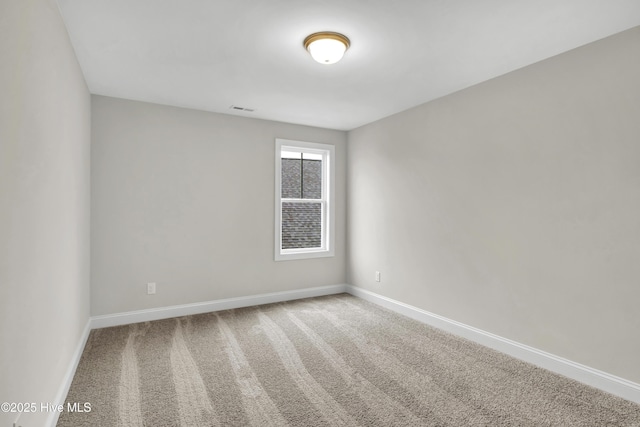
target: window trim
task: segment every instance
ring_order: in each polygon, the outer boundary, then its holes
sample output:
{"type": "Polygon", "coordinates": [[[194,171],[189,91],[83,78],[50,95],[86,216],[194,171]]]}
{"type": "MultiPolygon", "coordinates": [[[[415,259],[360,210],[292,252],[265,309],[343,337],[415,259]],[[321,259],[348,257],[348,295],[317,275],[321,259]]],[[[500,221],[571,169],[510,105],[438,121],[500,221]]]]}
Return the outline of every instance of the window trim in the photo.
{"type": "MultiPolygon", "coordinates": [[[[335,145],[281,139],[277,138],[275,142],[275,230],[274,243],[275,261],[317,258],[322,257],[331,257],[335,255],[335,145]],[[323,210],[324,216],[322,220],[322,248],[282,249],[282,201],[281,176],[282,172],[281,161],[281,151],[298,151],[323,155],[322,186],[322,203],[327,205],[323,210]]],[[[283,199],[313,203],[317,203],[319,199],[283,199]]]]}

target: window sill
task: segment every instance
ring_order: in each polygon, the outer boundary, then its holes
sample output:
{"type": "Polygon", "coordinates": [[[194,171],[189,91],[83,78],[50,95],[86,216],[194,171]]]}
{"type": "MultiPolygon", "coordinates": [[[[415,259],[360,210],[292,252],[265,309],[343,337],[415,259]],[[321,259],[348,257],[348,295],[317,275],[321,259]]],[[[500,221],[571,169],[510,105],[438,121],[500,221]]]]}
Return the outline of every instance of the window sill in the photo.
{"type": "Polygon", "coordinates": [[[334,250],[314,250],[312,251],[300,251],[292,252],[276,253],[275,257],[275,261],[281,261],[294,260],[307,259],[329,257],[334,257],[334,250]]]}

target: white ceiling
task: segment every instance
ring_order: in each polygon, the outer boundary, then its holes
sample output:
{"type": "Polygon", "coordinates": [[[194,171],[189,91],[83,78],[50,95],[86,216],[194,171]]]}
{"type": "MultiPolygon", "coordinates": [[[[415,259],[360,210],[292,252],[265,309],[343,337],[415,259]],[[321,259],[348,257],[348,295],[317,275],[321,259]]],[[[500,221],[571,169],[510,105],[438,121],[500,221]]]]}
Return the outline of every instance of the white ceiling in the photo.
{"type": "Polygon", "coordinates": [[[57,0],[91,93],[230,114],[344,130],[351,129],[635,26],[640,25],[640,0],[216,0],[57,0]],[[339,64],[323,65],[314,62],[302,46],[303,39],[311,33],[324,30],[342,32],[351,39],[351,47],[339,64]],[[238,112],[228,109],[231,105],[253,108],[255,112],[238,112]]]}

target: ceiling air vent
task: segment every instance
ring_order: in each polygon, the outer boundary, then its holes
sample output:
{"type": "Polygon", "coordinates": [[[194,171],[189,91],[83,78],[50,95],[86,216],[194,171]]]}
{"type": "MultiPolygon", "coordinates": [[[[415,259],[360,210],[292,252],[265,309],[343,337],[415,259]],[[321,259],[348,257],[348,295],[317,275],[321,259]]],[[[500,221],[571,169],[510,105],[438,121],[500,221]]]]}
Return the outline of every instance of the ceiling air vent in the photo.
{"type": "Polygon", "coordinates": [[[237,111],[254,112],[255,110],[256,109],[243,107],[232,105],[228,108],[235,111],[237,111]]]}

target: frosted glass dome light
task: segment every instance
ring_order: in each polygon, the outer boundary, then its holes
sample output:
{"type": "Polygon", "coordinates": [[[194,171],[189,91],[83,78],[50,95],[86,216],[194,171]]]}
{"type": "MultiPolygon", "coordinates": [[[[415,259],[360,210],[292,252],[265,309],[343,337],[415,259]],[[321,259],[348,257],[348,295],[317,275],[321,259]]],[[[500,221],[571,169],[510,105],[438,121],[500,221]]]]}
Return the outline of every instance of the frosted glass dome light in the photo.
{"type": "Polygon", "coordinates": [[[309,35],[304,41],[304,47],[307,49],[314,60],[322,64],[333,64],[339,61],[350,46],[350,42],[348,38],[342,34],[331,32],[320,32],[309,35]]]}

